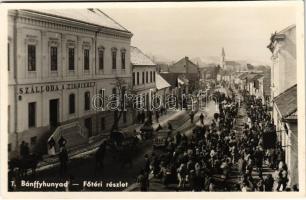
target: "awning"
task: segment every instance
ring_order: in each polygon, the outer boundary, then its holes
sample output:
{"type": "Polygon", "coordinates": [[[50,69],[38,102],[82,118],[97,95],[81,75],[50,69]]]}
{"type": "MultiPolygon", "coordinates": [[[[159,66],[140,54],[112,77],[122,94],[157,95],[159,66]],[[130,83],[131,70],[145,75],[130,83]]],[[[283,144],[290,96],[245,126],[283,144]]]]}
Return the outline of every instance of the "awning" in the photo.
{"type": "Polygon", "coordinates": [[[286,90],[280,94],[276,97],[273,100],[280,114],[284,119],[289,116],[297,112],[297,86],[295,83],[295,85],[286,90]]]}

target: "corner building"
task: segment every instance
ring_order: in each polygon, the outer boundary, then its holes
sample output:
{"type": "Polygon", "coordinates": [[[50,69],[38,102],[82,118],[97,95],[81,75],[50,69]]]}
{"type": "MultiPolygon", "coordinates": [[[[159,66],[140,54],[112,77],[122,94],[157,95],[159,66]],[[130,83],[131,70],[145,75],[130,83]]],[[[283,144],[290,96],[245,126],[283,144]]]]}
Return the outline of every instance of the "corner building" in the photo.
{"type": "MultiPolygon", "coordinates": [[[[10,157],[18,155],[19,147],[22,141],[28,142],[31,150],[46,152],[48,138],[56,131],[63,135],[67,140],[68,148],[87,143],[98,137],[109,134],[114,118],[114,113],[110,111],[100,111],[92,108],[92,97],[97,94],[105,97],[115,93],[119,93],[117,83],[120,78],[123,87],[128,88],[131,83],[130,46],[132,33],[119,24],[100,10],[96,9],[80,9],[66,10],[10,10],[8,14],[8,74],[9,78],[8,93],[9,98],[8,113],[8,142],[8,148],[10,157]]],[[[118,125],[123,126],[132,123],[129,116],[128,118],[125,112],[118,125]]]]}

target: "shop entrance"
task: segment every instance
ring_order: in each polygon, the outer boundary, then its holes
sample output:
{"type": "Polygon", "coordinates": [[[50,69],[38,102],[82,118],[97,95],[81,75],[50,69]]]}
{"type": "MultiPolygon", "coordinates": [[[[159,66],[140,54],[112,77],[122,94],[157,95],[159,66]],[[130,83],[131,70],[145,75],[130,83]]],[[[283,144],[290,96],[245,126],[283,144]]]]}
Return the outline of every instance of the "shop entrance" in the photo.
{"type": "Polygon", "coordinates": [[[59,120],[58,121],[59,115],[59,99],[51,99],[49,102],[49,114],[50,126],[52,127],[56,127],[60,124],[58,124],[59,120]]]}

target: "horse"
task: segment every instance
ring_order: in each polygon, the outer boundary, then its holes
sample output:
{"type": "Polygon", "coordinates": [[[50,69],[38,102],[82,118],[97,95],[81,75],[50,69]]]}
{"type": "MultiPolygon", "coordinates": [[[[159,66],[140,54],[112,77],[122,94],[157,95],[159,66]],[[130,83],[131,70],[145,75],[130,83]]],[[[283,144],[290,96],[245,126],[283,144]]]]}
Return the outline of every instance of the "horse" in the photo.
{"type": "Polygon", "coordinates": [[[124,166],[129,165],[129,167],[132,167],[133,166],[133,162],[132,160],[135,155],[136,152],[135,151],[136,149],[132,146],[128,146],[123,148],[119,151],[119,154],[118,154],[121,166],[121,168],[126,167],[124,166]]]}
{"type": "Polygon", "coordinates": [[[99,168],[103,168],[104,166],[104,161],[106,150],[107,141],[104,141],[99,147],[95,154],[95,162],[96,160],[95,164],[96,162],[95,169],[95,173],[99,168]]]}
{"type": "Polygon", "coordinates": [[[17,168],[21,177],[25,177],[26,176],[29,169],[32,171],[32,176],[35,176],[38,163],[42,160],[42,156],[40,155],[32,154],[28,156],[23,158],[15,158],[10,160],[8,164],[11,171],[13,171],[17,168]]]}

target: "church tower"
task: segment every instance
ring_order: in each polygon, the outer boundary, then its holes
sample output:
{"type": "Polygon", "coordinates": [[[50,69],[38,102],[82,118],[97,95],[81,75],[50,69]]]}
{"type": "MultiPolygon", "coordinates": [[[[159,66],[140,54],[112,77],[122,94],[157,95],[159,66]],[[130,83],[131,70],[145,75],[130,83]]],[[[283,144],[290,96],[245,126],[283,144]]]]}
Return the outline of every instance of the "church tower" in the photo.
{"type": "Polygon", "coordinates": [[[221,58],[220,67],[224,69],[225,67],[225,52],[223,46],[222,49],[221,58]]]}

